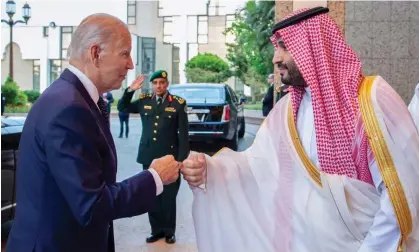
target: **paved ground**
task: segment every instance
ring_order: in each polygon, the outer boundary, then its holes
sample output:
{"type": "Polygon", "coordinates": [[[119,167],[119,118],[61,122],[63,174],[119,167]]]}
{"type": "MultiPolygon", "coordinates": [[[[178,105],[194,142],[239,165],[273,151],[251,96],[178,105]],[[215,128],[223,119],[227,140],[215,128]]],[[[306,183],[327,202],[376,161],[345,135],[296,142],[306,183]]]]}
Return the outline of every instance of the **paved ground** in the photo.
{"type": "MultiPolygon", "coordinates": [[[[150,245],[145,243],[145,237],[150,233],[150,228],[147,214],[131,218],[122,219],[115,221],[115,239],[117,252],[133,252],[148,251],[152,252],[167,251],[177,251],[188,252],[197,251],[195,240],[195,236],[191,210],[192,202],[193,198],[192,193],[188,187],[186,182],[182,180],[180,190],[177,199],[177,243],[173,245],[168,245],[162,240],[156,243],[150,245]]],[[[131,176],[142,170],[142,166],[135,162],[138,149],[138,145],[141,133],[141,122],[139,118],[130,118],[130,134],[128,139],[124,138],[116,138],[119,134],[119,121],[116,117],[111,120],[111,130],[114,137],[117,149],[118,159],[118,172],[117,176],[119,181],[131,176]]],[[[240,140],[239,150],[244,150],[250,146],[259,126],[247,124],[245,137],[240,140]]],[[[207,146],[193,145],[192,150],[204,151],[210,154],[216,152],[220,146],[207,146]]]]}

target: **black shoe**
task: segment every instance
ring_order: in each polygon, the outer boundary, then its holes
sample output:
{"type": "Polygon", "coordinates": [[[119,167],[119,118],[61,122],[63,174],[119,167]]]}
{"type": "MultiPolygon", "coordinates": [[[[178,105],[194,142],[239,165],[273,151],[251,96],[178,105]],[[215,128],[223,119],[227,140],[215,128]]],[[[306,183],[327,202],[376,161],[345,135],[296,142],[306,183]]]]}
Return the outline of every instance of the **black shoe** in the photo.
{"type": "Polygon", "coordinates": [[[122,138],[122,135],[121,135],[117,138],[122,138]]]}
{"type": "Polygon", "coordinates": [[[166,243],[170,244],[174,244],[176,242],[176,238],[175,235],[171,235],[173,236],[166,236],[165,240],[166,242],[166,243]]]}
{"type": "Polygon", "coordinates": [[[148,243],[152,243],[155,242],[164,237],[164,235],[162,234],[152,234],[146,238],[146,242],[148,243]]]}

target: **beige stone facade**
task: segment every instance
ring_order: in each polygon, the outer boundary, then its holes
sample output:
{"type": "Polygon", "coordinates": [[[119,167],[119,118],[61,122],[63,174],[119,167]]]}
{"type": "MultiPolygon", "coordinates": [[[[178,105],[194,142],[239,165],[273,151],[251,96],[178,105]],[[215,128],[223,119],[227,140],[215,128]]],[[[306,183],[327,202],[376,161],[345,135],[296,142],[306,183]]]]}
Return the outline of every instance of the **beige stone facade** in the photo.
{"type": "MultiPolygon", "coordinates": [[[[26,59],[22,59],[22,54],[19,46],[15,43],[13,43],[13,70],[14,80],[19,86],[21,90],[33,90],[34,86],[34,66],[34,60],[26,59]]],[[[10,44],[6,46],[4,54],[5,54],[4,58],[2,61],[1,67],[2,85],[9,74],[10,50],[9,48],[10,44]]]]}
{"type": "MultiPolygon", "coordinates": [[[[224,60],[227,61],[226,57],[227,53],[226,41],[226,37],[223,33],[226,28],[226,20],[227,16],[223,15],[224,16],[208,16],[208,44],[199,44],[199,53],[210,53],[214,54],[218,56],[224,60]]],[[[235,78],[231,77],[226,83],[235,90],[235,78]]]]}

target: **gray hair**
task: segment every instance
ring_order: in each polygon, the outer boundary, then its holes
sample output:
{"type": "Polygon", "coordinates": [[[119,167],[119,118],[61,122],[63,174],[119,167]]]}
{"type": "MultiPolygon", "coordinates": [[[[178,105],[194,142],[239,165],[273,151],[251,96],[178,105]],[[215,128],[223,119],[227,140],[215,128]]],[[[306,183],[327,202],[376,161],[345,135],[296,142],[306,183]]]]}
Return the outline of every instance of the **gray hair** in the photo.
{"type": "Polygon", "coordinates": [[[89,16],[84,19],[77,28],[72,37],[71,42],[69,47],[68,56],[70,60],[75,59],[82,60],[83,55],[85,51],[89,49],[91,45],[95,44],[99,45],[104,48],[108,46],[112,42],[114,42],[122,39],[118,28],[124,27],[128,30],[127,25],[121,20],[114,16],[108,14],[102,13],[97,13],[89,16]]]}
{"type": "Polygon", "coordinates": [[[269,74],[268,79],[274,79],[274,74],[269,74]]]}

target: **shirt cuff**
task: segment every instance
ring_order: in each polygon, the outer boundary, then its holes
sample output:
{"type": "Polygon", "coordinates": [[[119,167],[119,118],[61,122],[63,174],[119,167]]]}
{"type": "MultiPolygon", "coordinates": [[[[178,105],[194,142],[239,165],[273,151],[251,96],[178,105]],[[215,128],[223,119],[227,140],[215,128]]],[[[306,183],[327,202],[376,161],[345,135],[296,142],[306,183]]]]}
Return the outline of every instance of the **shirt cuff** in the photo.
{"type": "Polygon", "coordinates": [[[149,168],[148,171],[152,174],[155,181],[156,187],[156,195],[158,195],[162,193],[163,191],[163,184],[160,177],[156,171],[152,168],[149,168]]]}

